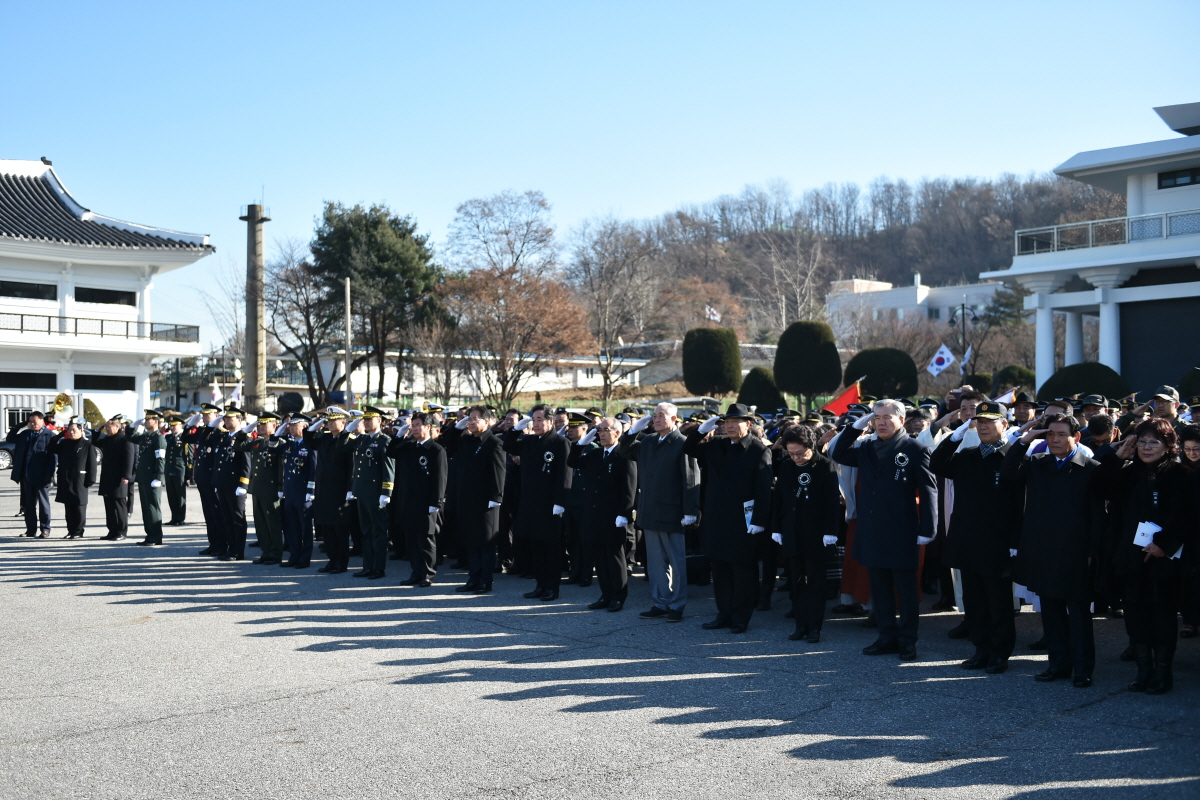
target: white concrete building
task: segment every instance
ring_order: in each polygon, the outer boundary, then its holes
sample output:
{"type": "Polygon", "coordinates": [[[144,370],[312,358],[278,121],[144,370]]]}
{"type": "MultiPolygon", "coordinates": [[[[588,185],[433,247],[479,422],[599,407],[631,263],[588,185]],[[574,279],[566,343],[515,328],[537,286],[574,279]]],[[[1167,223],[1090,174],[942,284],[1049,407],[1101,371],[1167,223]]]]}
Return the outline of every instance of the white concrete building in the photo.
{"type": "Polygon", "coordinates": [[[1039,387],[1053,374],[1055,362],[1054,314],[1063,314],[1066,325],[1064,363],[1068,365],[1083,361],[1083,315],[1099,317],[1099,361],[1120,372],[1132,388],[1143,392],[1163,383],[1174,385],[1200,358],[1196,335],[1200,325],[1200,195],[1200,102],[1154,109],[1167,124],[1184,137],[1078,153],[1053,171],[1060,175],[1127,196],[1127,217],[1016,231],[1012,267],[980,275],[985,278],[1019,284],[1034,292],[1026,298],[1026,308],[1037,313],[1036,374],[1039,387]]]}
{"type": "Polygon", "coordinates": [[[73,392],[93,401],[105,416],[123,413],[136,417],[149,405],[151,362],[157,359],[200,355],[198,327],[159,322],[152,317],[151,292],[155,276],[192,263],[214,251],[207,235],[187,234],[118,220],[91,212],[72,197],[48,161],[0,160],[0,393],[73,392]]]}
{"type": "Polygon", "coordinates": [[[888,282],[856,278],[832,282],[826,298],[826,312],[837,341],[843,341],[854,327],[864,321],[892,317],[901,322],[914,319],[949,320],[964,303],[972,311],[978,314],[990,303],[999,285],[994,282],[938,287],[923,285],[917,272],[911,285],[898,287],[888,282]]]}

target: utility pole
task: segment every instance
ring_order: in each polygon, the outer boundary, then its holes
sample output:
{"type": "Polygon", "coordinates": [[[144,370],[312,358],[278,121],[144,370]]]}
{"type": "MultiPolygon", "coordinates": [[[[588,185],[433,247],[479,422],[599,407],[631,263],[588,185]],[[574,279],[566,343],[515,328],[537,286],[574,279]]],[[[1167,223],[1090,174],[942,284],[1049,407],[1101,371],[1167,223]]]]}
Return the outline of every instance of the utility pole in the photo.
{"type": "Polygon", "coordinates": [[[344,294],[345,300],[345,323],[344,390],[346,395],[347,411],[353,407],[353,397],[350,374],[352,357],[351,356],[351,299],[350,278],[346,277],[344,294]]]}
{"type": "Polygon", "coordinates": [[[263,223],[270,221],[266,208],[258,204],[247,205],[244,214],[239,219],[247,223],[246,323],[245,328],[246,391],[242,402],[245,407],[256,411],[261,408],[266,399],[265,306],[264,292],[265,270],[263,235],[263,223]]]}
{"type": "Polygon", "coordinates": [[[182,411],[181,394],[181,360],[177,357],[175,360],[175,400],[174,404],[177,411],[182,411]]]}

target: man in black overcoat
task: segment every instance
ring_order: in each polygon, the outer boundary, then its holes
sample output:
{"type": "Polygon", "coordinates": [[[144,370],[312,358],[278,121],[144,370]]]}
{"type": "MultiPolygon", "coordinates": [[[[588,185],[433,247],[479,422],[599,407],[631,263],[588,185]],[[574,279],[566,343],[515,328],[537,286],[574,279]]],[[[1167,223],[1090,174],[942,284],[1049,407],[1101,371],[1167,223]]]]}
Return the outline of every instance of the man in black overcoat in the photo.
{"type": "Polygon", "coordinates": [[[14,426],[7,434],[6,441],[15,444],[10,475],[12,481],[19,483],[21,494],[21,508],[24,513],[26,526],[25,537],[48,537],[51,523],[49,489],[55,477],[56,459],[48,447],[55,434],[46,424],[45,416],[40,411],[32,411],[23,426],[14,426]]]}
{"type": "Polygon", "coordinates": [[[764,535],[770,520],[770,503],[774,476],[770,450],[756,437],[749,434],[754,415],[746,405],[735,403],[730,405],[724,418],[712,417],[688,433],[684,452],[697,460],[705,475],[706,485],[700,522],[703,546],[711,561],[717,618],[701,626],[706,629],[728,628],[734,633],[744,633],[759,599],[757,536],[764,535]],[[723,424],[725,436],[706,438],[719,424],[723,424]]]}
{"type": "Polygon", "coordinates": [[[388,454],[395,459],[395,491],[400,496],[394,513],[411,567],[411,575],[401,584],[428,588],[436,572],[437,556],[436,543],[439,521],[445,499],[448,469],[446,452],[432,437],[433,427],[427,413],[418,411],[412,415],[410,422],[400,427],[389,445],[388,454]]]}
{"type": "Polygon", "coordinates": [[[637,490],[637,463],[628,455],[620,451],[619,441],[623,428],[615,418],[602,418],[597,426],[572,447],[568,463],[584,479],[581,500],[581,534],[584,544],[594,561],[601,593],[600,598],[587,607],[594,610],[606,609],[612,612],[621,611],[627,598],[628,578],[626,551],[637,490]]]}
{"type": "Polygon", "coordinates": [[[991,674],[1004,673],[1015,643],[1015,623],[1012,611],[1012,573],[1010,551],[1016,547],[1024,497],[1019,486],[1002,475],[1002,463],[1012,445],[1008,442],[1006,410],[1002,404],[986,401],[977,406],[972,422],[961,425],[934,450],[930,457],[930,468],[937,476],[953,481],[954,502],[943,552],[944,564],[960,570],[965,618],[969,637],[976,649],[975,655],[960,664],[965,669],[984,669],[991,674]],[[972,427],[978,432],[980,445],[962,449],[963,438],[972,427]]]}
{"type": "Polygon", "coordinates": [[[1014,579],[1040,595],[1049,666],[1034,679],[1044,682],[1070,677],[1077,688],[1090,688],[1096,659],[1090,608],[1093,592],[1090,564],[1098,555],[1105,523],[1104,500],[1092,477],[1099,464],[1080,450],[1081,427],[1076,417],[1057,413],[1022,435],[1005,456],[1000,475],[1017,483],[1024,493],[1024,516],[1015,556],[1014,579]],[[1040,438],[1046,438],[1048,451],[1030,457],[1026,451],[1040,438]]]}
{"type": "Polygon", "coordinates": [[[455,460],[457,468],[455,498],[455,514],[457,533],[467,552],[469,573],[466,583],[455,590],[462,592],[485,593],[491,591],[501,504],[505,491],[505,454],[502,442],[491,430],[496,420],[495,411],[481,405],[470,408],[467,415],[457,421],[455,428],[466,432],[459,442],[455,460]]]}
{"type": "Polygon", "coordinates": [[[125,436],[124,426],[119,416],[109,420],[102,428],[103,436],[97,435],[95,442],[97,448],[103,454],[98,491],[104,502],[108,534],[103,538],[110,541],[116,541],[127,537],[130,501],[137,446],[125,436]]]}
{"type": "Polygon", "coordinates": [[[915,661],[919,611],[918,572],[922,546],[932,542],[937,530],[937,484],[929,468],[929,449],[908,435],[903,426],[905,411],[897,400],[880,400],[874,404],[873,412],[860,418],[837,438],[832,457],[835,462],[858,469],[860,485],[856,502],[857,518],[853,557],[867,568],[879,639],[862,651],[866,655],[898,654],[901,660],[915,661]],[[865,428],[874,422],[876,438],[854,447],[865,428]],[[896,623],[896,598],[898,594],[900,618],[896,623]]]}
{"type": "Polygon", "coordinates": [[[525,598],[546,601],[558,600],[564,548],[562,519],[571,487],[572,474],[567,462],[571,446],[565,438],[557,434],[553,425],[553,410],[544,403],[534,406],[529,417],[520,421],[504,437],[504,450],[520,460],[521,497],[513,527],[514,539],[529,541],[536,583],[535,589],[525,594],[525,598]],[[530,432],[527,436],[524,432],[527,427],[530,432]]]}
{"type": "Polygon", "coordinates": [[[63,504],[68,539],[82,538],[84,533],[89,488],[96,483],[97,471],[96,449],[85,434],[80,420],[73,419],[50,443],[50,450],[57,459],[57,477],[55,501],[63,504]]]}
{"type": "Polygon", "coordinates": [[[348,570],[352,533],[358,524],[357,506],[350,489],[353,454],[346,429],[348,413],[339,407],[328,407],[323,419],[317,420],[304,431],[303,440],[316,455],[316,460],[312,512],[317,533],[324,543],[329,562],[317,572],[340,575],[348,570]]]}

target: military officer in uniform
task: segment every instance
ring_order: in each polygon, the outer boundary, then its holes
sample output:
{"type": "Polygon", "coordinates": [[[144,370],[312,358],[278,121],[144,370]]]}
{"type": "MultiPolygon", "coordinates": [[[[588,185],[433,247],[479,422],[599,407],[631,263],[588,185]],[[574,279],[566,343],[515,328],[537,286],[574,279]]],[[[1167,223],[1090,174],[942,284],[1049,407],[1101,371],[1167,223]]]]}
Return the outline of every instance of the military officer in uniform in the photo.
{"type": "Polygon", "coordinates": [[[280,501],[283,496],[283,455],[284,441],[276,435],[279,417],[272,412],[263,412],[257,419],[257,438],[251,438],[245,429],[236,435],[233,447],[235,452],[249,454],[251,463],[248,490],[252,497],[252,506],[256,532],[263,555],[252,563],[261,564],[282,564],[283,537],[280,501]]]}
{"type": "Polygon", "coordinates": [[[189,445],[183,441],[184,418],[178,415],[167,417],[168,431],[165,435],[166,443],[165,477],[164,481],[170,514],[170,518],[166,525],[174,526],[184,524],[186,520],[186,477],[188,465],[189,445]]]}
{"type": "Polygon", "coordinates": [[[158,411],[146,410],[144,420],[135,426],[133,431],[127,433],[127,438],[137,446],[135,475],[146,538],[137,544],[143,546],[154,546],[163,544],[161,505],[163,481],[165,474],[166,440],[160,429],[161,415],[158,411]]]}
{"type": "Polygon", "coordinates": [[[447,480],[447,459],[445,451],[432,437],[431,415],[418,412],[413,414],[409,423],[401,426],[388,448],[388,455],[395,459],[396,484],[399,488],[399,501],[396,505],[397,519],[412,569],[411,575],[402,584],[428,588],[436,571],[437,556],[436,543],[439,521],[445,499],[447,480]]]}
{"type": "Polygon", "coordinates": [[[220,518],[219,532],[220,538],[212,554],[222,561],[244,560],[247,531],[245,500],[249,483],[250,465],[249,453],[235,451],[234,442],[243,425],[245,414],[233,404],[225,409],[223,416],[210,422],[210,427],[216,431],[208,439],[212,442],[213,474],[212,486],[220,518]]]}
{"type": "Polygon", "coordinates": [[[286,437],[283,449],[283,484],[282,515],[284,537],[290,559],[283,565],[303,569],[310,567],[314,541],[313,506],[315,489],[315,454],[304,438],[304,432],[312,420],[305,414],[295,413],[286,420],[286,437]]]}
{"type": "Polygon", "coordinates": [[[313,510],[314,522],[325,546],[329,562],[317,572],[337,574],[347,571],[352,530],[356,530],[358,525],[357,505],[350,490],[353,453],[348,444],[350,434],[345,430],[349,415],[339,407],[328,407],[324,418],[316,421],[304,431],[303,439],[316,458],[313,510]]]}
{"type": "Polygon", "coordinates": [[[390,502],[394,484],[395,467],[393,458],[387,454],[391,438],[380,431],[382,413],[378,408],[366,406],[358,422],[359,432],[350,434],[346,443],[353,453],[352,479],[350,493],[358,502],[358,512],[362,533],[363,569],[352,576],[379,580],[386,576],[387,544],[387,506],[390,502]]]}
{"type": "Polygon", "coordinates": [[[208,547],[200,551],[199,555],[219,555],[224,536],[221,532],[221,516],[213,484],[214,450],[219,433],[212,425],[221,417],[221,408],[209,403],[203,403],[200,412],[186,421],[187,430],[180,435],[184,445],[196,445],[196,450],[193,466],[193,479],[197,487],[208,540],[208,547]]]}

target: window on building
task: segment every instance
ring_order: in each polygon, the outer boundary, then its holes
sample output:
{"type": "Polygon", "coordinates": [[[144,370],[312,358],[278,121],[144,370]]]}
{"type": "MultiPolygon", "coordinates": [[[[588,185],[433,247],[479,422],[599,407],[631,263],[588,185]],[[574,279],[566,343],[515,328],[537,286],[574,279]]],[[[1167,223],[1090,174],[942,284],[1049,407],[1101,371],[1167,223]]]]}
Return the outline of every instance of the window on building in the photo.
{"type": "Polygon", "coordinates": [[[589,367],[584,370],[586,379],[590,379],[594,378],[595,369],[589,367]]]}
{"type": "Polygon", "coordinates": [[[1158,188],[1161,189],[1189,186],[1200,184],[1200,168],[1193,168],[1166,172],[1158,173],[1158,188]]]}
{"type": "Polygon", "coordinates": [[[541,367],[534,367],[532,370],[532,377],[536,378],[540,377],[541,373],[541,367]]]}
{"type": "Polygon", "coordinates": [[[80,302],[103,304],[118,304],[136,307],[137,303],[136,292],[103,289],[87,287],[75,287],[75,299],[80,302]]]}
{"type": "Polygon", "coordinates": [[[57,373],[34,373],[12,372],[0,372],[0,387],[7,389],[46,389],[53,390],[57,388],[57,373]]]}
{"type": "Polygon", "coordinates": [[[6,431],[10,430],[15,427],[22,426],[27,423],[28,417],[34,410],[33,408],[13,408],[9,407],[6,411],[7,420],[6,431]]]}
{"type": "Polygon", "coordinates": [[[904,319],[905,309],[901,308],[896,308],[896,317],[899,321],[904,319]]]}
{"type": "Polygon", "coordinates": [[[57,300],[57,286],[53,284],[30,283],[17,281],[0,280],[0,296],[13,298],[46,300],[53,301],[57,300]]]}
{"type": "Polygon", "coordinates": [[[562,368],[557,366],[555,368],[555,377],[562,377],[562,368]]]}
{"type": "Polygon", "coordinates": [[[135,377],[130,376],[97,375],[78,374],[74,375],[74,391],[135,391],[135,377]]]}
{"type": "Polygon", "coordinates": [[[941,318],[940,309],[931,307],[928,310],[928,319],[933,320],[938,320],[941,318]]]}

